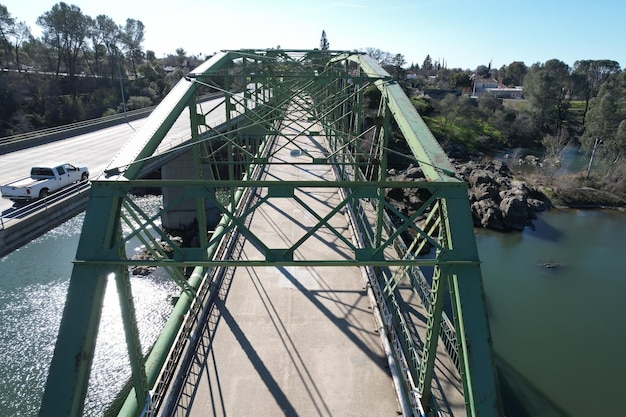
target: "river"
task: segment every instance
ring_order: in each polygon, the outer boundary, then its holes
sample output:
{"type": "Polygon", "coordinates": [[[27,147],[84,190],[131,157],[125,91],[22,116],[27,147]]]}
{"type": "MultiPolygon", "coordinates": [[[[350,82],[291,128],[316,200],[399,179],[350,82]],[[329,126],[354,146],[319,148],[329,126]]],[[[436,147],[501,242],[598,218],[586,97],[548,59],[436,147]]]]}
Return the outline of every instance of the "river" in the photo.
{"type": "Polygon", "coordinates": [[[535,416],[566,415],[574,417],[594,415],[615,416],[625,414],[621,399],[625,389],[626,364],[622,357],[626,349],[626,333],[623,320],[626,316],[626,304],[623,300],[626,289],[626,256],[622,239],[626,234],[626,213],[610,210],[582,210],[560,209],[540,214],[534,231],[527,228],[521,233],[500,233],[483,230],[476,232],[494,347],[501,360],[517,371],[516,379],[523,380],[546,397],[543,401],[530,400],[535,416]]]}
{"type": "MultiPolygon", "coordinates": [[[[626,258],[621,241],[626,232],[626,214],[615,211],[552,210],[541,214],[534,231],[527,228],[523,233],[502,233],[480,230],[476,234],[482,265],[487,305],[495,349],[503,372],[503,385],[518,393],[514,401],[507,398],[510,407],[522,406],[530,411],[518,415],[553,416],[623,415],[621,397],[625,387],[626,365],[621,356],[626,349],[626,333],[622,322],[626,314],[626,304],[622,300],[626,287],[626,258]]],[[[0,373],[0,416],[31,416],[37,413],[57,333],[83,217],[80,215],[0,260],[0,373]]],[[[127,379],[125,345],[114,283],[109,281],[86,407],[86,415],[100,416],[127,379]]],[[[171,309],[171,296],[177,292],[175,286],[165,276],[132,277],[133,292],[142,296],[135,301],[144,350],[155,340],[171,309]]],[[[148,198],[146,204],[156,204],[148,198]]]]}
{"type": "MultiPolygon", "coordinates": [[[[16,251],[0,259],[0,375],[0,416],[35,416],[38,412],[59,326],[75,255],[84,216],[80,214],[16,251]]],[[[85,415],[100,416],[104,410],[114,399],[130,375],[124,333],[114,279],[109,279],[106,291],[99,334],[86,402],[85,415]]],[[[135,304],[144,354],[154,342],[172,310],[171,297],[177,294],[176,286],[166,276],[154,274],[148,277],[131,277],[131,283],[135,297],[135,304]]],[[[158,207],[161,197],[143,197],[136,202],[145,210],[158,207]]],[[[128,255],[141,249],[139,242],[134,242],[128,255]]]]}

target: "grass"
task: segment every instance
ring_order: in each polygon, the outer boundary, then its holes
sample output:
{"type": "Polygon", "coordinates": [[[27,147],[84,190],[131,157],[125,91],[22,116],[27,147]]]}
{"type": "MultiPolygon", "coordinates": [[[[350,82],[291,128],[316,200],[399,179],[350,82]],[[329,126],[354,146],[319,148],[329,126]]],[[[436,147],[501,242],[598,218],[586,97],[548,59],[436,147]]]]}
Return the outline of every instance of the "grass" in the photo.
{"type": "Polygon", "coordinates": [[[462,119],[462,123],[452,123],[444,128],[444,117],[440,115],[435,116],[425,116],[423,117],[427,125],[437,139],[441,142],[449,140],[463,146],[470,151],[486,151],[498,146],[502,146],[505,141],[505,136],[502,132],[480,118],[462,119]]]}

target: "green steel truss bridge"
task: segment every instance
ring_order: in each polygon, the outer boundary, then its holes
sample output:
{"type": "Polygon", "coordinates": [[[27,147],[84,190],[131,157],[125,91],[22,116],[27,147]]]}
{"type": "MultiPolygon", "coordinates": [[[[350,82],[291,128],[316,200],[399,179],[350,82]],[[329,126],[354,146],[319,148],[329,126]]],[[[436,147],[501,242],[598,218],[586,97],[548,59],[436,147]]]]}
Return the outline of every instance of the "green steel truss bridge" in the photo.
{"type": "Polygon", "coordinates": [[[411,416],[429,413],[437,346],[441,341],[460,375],[467,416],[501,416],[501,405],[486,314],[480,268],[466,188],[447,157],[397,82],[371,58],[358,52],[272,49],[225,51],[214,56],[182,79],[105,171],[106,175],[93,181],[61,325],[39,416],[82,416],[107,279],[114,273],[130,362],[132,387],[119,415],[149,415],[163,401],[164,369],[176,365],[178,346],[185,343],[188,323],[197,317],[219,285],[222,272],[234,267],[357,267],[364,271],[377,307],[375,311],[386,330],[397,378],[397,389],[411,416]],[[160,337],[151,349],[141,346],[128,268],[137,266],[162,267],[181,288],[180,297],[160,337]],[[249,220],[259,208],[285,198],[293,201],[317,223],[291,245],[276,247],[256,233],[249,220]],[[399,285],[407,282],[428,311],[425,341],[416,341],[405,319],[399,285]],[[324,167],[334,172],[334,179],[287,180],[259,173],[282,169],[291,162],[274,156],[287,148],[303,167],[324,167]],[[158,219],[183,207],[194,220],[188,225],[196,235],[192,244],[179,245],[157,225],[158,219]],[[322,230],[350,249],[333,258],[301,255],[322,230]],[[415,213],[407,214],[391,205],[385,197],[387,190],[419,189],[425,200],[415,213]],[[145,174],[175,152],[188,154],[185,174],[145,180],[145,174]],[[184,113],[188,113],[191,140],[165,152],[158,151],[169,128],[184,113]],[[426,179],[418,181],[390,181],[387,177],[388,160],[393,157],[420,167],[426,179]],[[160,189],[166,197],[157,215],[144,212],[134,201],[132,190],[146,187],[160,189]],[[340,200],[327,214],[316,211],[301,195],[307,190],[338,192],[340,200]],[[141,239],[152,255],[143,260],[127,259],[125,247],[131,239],[141,239]],[[259,250],[257,258],[234,256],[237,239],[243,236],[259,250]],[[223,93],[224,103],[207,111],[197,104],[202,93],[223,93]],[[355,239],[347,239],[331,220],[338,215],[349,217],[355,239]],[[395,132],[400,132],[411,152],[399,153],[390,147],[395,132]],[[374,109],[366,98],[373,92],[380,95],[380,104],[374,109]],[[318,148],[301,145],[305,136],[312,143],[325,143],[318,148]],[[444,313],[444,300],[450,300],[452,317],[444,313]],[[219,128],[207,122],[218,115],[219,128]],[[430,255],[419,255],[428,246],[430,255]]]}

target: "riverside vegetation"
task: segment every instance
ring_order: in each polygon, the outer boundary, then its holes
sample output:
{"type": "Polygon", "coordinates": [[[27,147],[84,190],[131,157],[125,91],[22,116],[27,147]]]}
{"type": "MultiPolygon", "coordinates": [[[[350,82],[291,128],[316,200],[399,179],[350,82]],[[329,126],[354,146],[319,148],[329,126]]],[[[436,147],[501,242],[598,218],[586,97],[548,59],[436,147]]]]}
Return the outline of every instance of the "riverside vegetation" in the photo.
{"type": "MultiPolygon", "coordinates": [[[[531,225],[536,212],[553,207],[615,208],[624,209],[626,204],[626,75],[617,62],[608,60],[577,61],[572,68],[556,59],[526,67],[522,62],[514,62],[497,70],[484,66],[475,71],[449,70],[427,57],[422,66],[412,65],[408,70],[396,71],[397,66],[387,65],[388,69],[402,84],[426,123],[446,152],[456,164],[458,176],[468,183],[471,208],[476,226],[504,230],[520,230],[531,225]],[[496,80],[505,86],[523,86],[524,99],[499,99],[487,92],[473,97],[474,86],[483,79],[496,80]],[[571,159],[577,159],[579,164],[571,164],[571,159]]],[[[390,161],[390,177],[399,180],[421,179],[421,174],[411,161],[398,156],[390,161]]],[[[400,209],[410,213],[419,196],[392,193],[388,199],[400,209]]],[[[408,156],[409,151],[400,133],[395,132],[389,146],[408,156]]],[[[380,98],[378,92],[372,89],[367,94],[370,109],[377,109],[380,98]]]]}
{"type": "MultiPolygon", "coordinates": [[[[626,74],[615,60],[579,60],[571,67],[557,59],[531,65],[516,61],[498,68],[482,65],[474,70],[448,69],[445,62],[433,61],[428,54],[422,64],[407,64],[402,54],[392,54],[373,47],[362,51],[378,61],[403,87],[443,148],[458,165],[458,175],[470,184],[469,196],[476,226],[517,230],[530,222],[535,211],[554,206],[601,207],[625,207],[626,200],[626,74]],[[523,86],[523,99],[499,99],[477,88],[486,83],[507,87],[523,86]],[[574,147],[586,162],[580,169],[563,169],[564,152],[574,147]],[[508,150],[509,158],[501,162],[484,162],[500,150],[508,150]],[[524,209],[530,218],[523,220],[524,209]]],[[[140,20],[128,18],[123,26],[104,14],[93,18],[83,13],[79,7],[60,2],[43,12],[36,22],[43,30],[40,38],[33,37],[27,24],[18,20],[0,3],[0,137],[17,134],[158,104],[185,73],[210,57],[211,53],[188,56],[183,47],[163,58],[157,58],[153,51],[143,49],[144,25],[140,20]]],[[[401,176],[408,180],[419,177],[413,160],[395,155],[390,162],[390,176],[401,176]]],[[[225,79],[216,80],[221,88],[232,89],[244,88],[246,79],[232,75],[227,86],[225,79]]],[[[411,155],[399,132],[395,132],[388,146],[406,155],[411,155]]],[[[379,107],[380,92],[370,87],[365,100],[372,112],[379,107]]],[[[389,198],[409,210],[404,196],[393,195],[389,198]]],[[[321,49],[327,49],[328,41],[323,32],[321,49]]]]}

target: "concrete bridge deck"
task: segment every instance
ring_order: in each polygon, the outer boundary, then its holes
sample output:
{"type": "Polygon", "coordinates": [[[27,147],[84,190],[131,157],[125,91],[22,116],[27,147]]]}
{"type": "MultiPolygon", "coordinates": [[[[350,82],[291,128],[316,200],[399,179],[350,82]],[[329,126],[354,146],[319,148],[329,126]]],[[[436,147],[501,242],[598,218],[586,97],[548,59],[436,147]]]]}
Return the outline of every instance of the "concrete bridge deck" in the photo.
{"type": "MultiPolygon", "coordinates": [[[[180,392],[169,394],[159,415],[186,416],[392,416],[404,414],[396,392],[364,277],[359,267],[261,267],[233,269],[223,284],[207,322],[202,324],[200,339],[191,364],[174,377],[183,383],[180,392]]],[[[279,198],[261,206],[250,220],[250,228],[270,247],[289,247],[318,222],[291,198],[279,198]]],[[[298,165],[300,152],[294,144],[313,156],[322,157],[323,137],[300,136],[290,143],[283,137],[276,139],[274,157],[289,164],[271,166],[263,175],[274,180],[336,180],[330,166],[298,165]]],[[[465,416],[461,382],[450,364],[438,359],[437,382],[433,383],[434,392],[443,402],[439,405],[445,415],[465,416]]],[[[348,249],[336,235],[321,228],[309,244],[305,244],[293,255],[297,259],[345,259],[348,249]]],[[[296,190],[297,196],[323,218],[340,202],[339,192],[322,191],[318,189],[296,190]]],[[[415,324],[415,338],[424,337],[427,313],[421,306],[419,300],[407,292],[407,317],[415,324]]],[[[249,260],[263,258],[252,241],[241,239],[239,256],[249,260]]],[[[348,239],[352,238],[346,217],[339,212],[330,222],[348,239]]]]}

